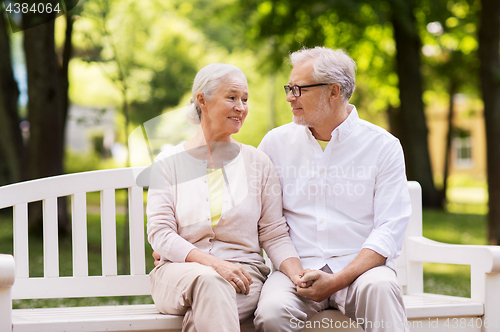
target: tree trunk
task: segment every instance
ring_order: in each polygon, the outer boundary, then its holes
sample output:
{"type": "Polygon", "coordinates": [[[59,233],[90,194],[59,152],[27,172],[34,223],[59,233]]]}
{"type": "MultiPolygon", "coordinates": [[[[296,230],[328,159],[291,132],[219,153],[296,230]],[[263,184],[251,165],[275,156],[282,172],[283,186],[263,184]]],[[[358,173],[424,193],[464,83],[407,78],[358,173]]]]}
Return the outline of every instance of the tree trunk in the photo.
{"type": "Polygon", "coordinates": [[[446,196],[448,184],[448,179],[450,166],[449,166],[451,155],[451,150],[453,130],[454,101],[453,99],[457,89],[457,84],[453,79],[450,83],[449,92],[449,111],[447,119],[448,130],[447,131],[445,151],[444,158],[443,181],[443,186],[441,192],[441,200],[445,205],[446,201],[446,196]]]}
{"type": "Polygon", "coordinates": [[[24,168],[26,164],[24,161],[24,146],[20,128],[20,119],[17,112],[17,105],[19,94],[18,86],[13,74],[9,35],[7,31],[7,23],[4,16],[3,10],[0,10],[0,111],[0,185],[4,185],[9,183],[18,182],[26,178],[24,168]]]}
{"type": "MultiPolygon", "coordinates": [[[[64,132],[67,111],[64,104],[66,91],[62,89],[64,85],[61,81],[61,70],[55,50],[54,33],[54,20],[29,29],[24,32],[24,48],[26,57],[28,89],[28,113],[30,124],[30,136],[28,144],[29,157],[28,161],[29,177],[33,179],[63,174],[64,132]]],[[[67,233],[70,224],[66,207],[65,199],[60,199],[59,218],[59,230],[67,233]]],[[[31,210],[30,228],[35,232],[39,232],[41,228],[41,220],[39,214],[31,210]]],[[[29,15],[23,18],[30,20],[29,15]]]]}
{"type": "Polygon", "coordinates": [[[481,88],[484,105],[484,115],[486,132],[487,152],[488,192],[489,196],[488,235],[491,244],[500,244],[500,151],[499,147],[500,137],[500,27],[500,1],[496,0],[481,0],[482,8],[480,15],[480,25],[478,33],[479,47],[480,71],[481,88]]]}
{"type": "Polygon", "coordinates": [[[420,71],[420,40],[416,28],[411,1],[396,1],[395,5],[402,7],[398,10],[394,10],[392,20],[397,53],[396,58],[397,73],[399,78],[400,104],[398,119],[399,135],[405,154],[408,180],[417,180],[422,187],[423,195],[423,205],[427,207],[442,207],[439,194],[434,185],[429,153],[428,148],[428,133],[422,98],[422,79],[420,71]]]}

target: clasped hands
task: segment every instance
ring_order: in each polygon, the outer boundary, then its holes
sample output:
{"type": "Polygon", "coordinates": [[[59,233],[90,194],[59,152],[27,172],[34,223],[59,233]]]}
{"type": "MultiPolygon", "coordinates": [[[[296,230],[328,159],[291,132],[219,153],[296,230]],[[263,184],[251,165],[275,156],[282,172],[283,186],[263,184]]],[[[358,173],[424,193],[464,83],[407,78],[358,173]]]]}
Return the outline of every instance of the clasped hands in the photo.
{"type": "Polygon", "coordinates": [[[301,275],[297,276],[297,278],[292,278],[292,280],[296,285],[298,294],[303,297],[318,302],[320,302],[330,297],[334,292],[332,286],[334,285],[333,281],[334,275],[326,273],[320,270],[304,269],[301,275]]]}

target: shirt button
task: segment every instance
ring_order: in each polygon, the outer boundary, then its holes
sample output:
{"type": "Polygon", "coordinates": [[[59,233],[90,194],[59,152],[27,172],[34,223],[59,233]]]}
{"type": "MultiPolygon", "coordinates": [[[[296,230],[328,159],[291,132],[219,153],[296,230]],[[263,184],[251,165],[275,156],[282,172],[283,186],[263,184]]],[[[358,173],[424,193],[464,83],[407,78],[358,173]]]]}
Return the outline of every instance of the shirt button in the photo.
{"type": "Polygon", "coordinates": [[[322,200],[320,197],[318,200],[321,204],[322,200]]]}
{"type": "Polygon", "coordinates": [[[321,218],[320,223],[323,224],[324,222],[323,218],[322,220],[321,218]]]}

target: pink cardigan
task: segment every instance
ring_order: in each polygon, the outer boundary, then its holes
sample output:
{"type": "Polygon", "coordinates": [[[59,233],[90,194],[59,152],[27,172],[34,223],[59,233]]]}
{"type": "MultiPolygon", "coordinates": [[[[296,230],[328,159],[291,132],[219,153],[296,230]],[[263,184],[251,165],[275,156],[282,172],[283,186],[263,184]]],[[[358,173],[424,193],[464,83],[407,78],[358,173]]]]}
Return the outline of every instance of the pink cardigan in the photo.
{"type": "Polygon", "coordinates": [[[287,258],[298,256],[289,236],[287,223],[283,215],[281,186],[274,166],[267,155],[253,147],[243,144],[236,158],[224,164],[225,178],[223,188],[223,202],[220,222],[212,230],[211,225],[209,194],[206,171],[207,161],[196,159],[186,152],[182,143],[158,155],[153,166],[148,194],[147,215],[148,219],[147,228],[148,240],[154,250],[162,255],[163,259],[174,262],[184,262],[189,252],[195,248],[224,260],[251,263],[262,263],[261,248],[265,249],[276,268],[287,258]]]}

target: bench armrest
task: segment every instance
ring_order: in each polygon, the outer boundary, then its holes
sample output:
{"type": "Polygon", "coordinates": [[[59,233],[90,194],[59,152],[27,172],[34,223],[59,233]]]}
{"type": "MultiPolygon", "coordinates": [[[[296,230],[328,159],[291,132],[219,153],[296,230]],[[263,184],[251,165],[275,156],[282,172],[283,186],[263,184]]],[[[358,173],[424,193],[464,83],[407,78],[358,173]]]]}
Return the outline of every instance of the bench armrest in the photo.
{"type": "Polygon", "coordinates": [[[14,283],[15,279],[15,269],[14,256],[5,254],[0,254],[0,288],[11,288],[14,283]]]}
{"type": "Polygon", "coordinates": [[[480,245],[464,245],[448,244],[434,241],[421,236],[411,236],[406,239],[407,251],[407,260],[412,261],[451,264],[456,264],[471,265],[471,269],[475,269],[479,268],[484,273],[500,273],[500,247],[496,246],[480,245]]]}
{"type": "Polygon", "coordinates": [[[459,245],[442,243],[430,240],[422,236],[411,236],[406,239],[407,257],[409,264],[413,262],[424,262],[450,264],[457,264],[470,265],[471,273],[471,300],[485,304],[485,317],[493,317],[493,312],[497,313],[500,308],[500,298],[496,295],[496,290],[500,289],[500,246],[476,245],[459,245]]]}

